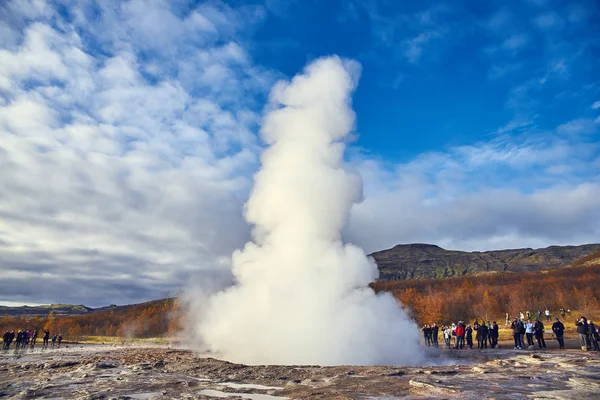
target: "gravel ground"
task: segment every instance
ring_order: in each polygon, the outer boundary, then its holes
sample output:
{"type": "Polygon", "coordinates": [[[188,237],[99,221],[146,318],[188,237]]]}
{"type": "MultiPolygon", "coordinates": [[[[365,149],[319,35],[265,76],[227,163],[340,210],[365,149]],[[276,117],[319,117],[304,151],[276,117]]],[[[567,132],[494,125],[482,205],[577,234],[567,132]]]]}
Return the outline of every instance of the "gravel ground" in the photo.
{"type": "Polygon", "coordinates": [[[33,398],[60,399],[211,399],[218,398],[262,400],[301,399],[365,399],[375,400],[443,398],[479,398],[513,399],[528,398],[571,399],[600,398],[600,357],[598,353],[573,350],[515,351],[511,349],[469,350],[425,349],[433,365],[417,367],[379,366],[368,367],[360,366],[249,366],[222,361],[186,350],[160,347],[90,346],[71,346],[58,349],[17,352],[13,350],[0,352],[0,398],[29,399],[33,398]]]}

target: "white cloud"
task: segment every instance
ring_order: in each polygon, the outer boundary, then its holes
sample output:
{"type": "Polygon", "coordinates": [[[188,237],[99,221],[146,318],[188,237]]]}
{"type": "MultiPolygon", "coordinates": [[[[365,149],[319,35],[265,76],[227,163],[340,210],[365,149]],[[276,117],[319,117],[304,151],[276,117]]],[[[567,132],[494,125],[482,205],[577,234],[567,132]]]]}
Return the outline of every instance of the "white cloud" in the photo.
{"type": "Polygon", "coordinates": [[[0,291],[10,299],[19,296],[45,302],[70,301],[103,304],[110,293],[122,302],[164,296],[195,274],[223,283],[229,279],[228,260],[231,251],[245,241],[250,230],[241,217],[242,206],[257,159],[258,144],[252,131],[259,117],[251,99],[268,89],[273,75],[253,65],[234,37],[243,13],[221,5],[202,5],[183,18],[176,17],[165,2],[139,3],[134,1],[113,7],[105,6],[100,23],[86,14],[87,3],[74,11],[77,17],[72,24],[60,19],[61,31],[52,26],[51,13],[38,2],[44,11],[24,16],[14,2],[9,4],[15,17],[34,18],[21,31],[11,29],[12,35],[23,35],[21,45],[1,49],[0,78],[3,100],[0,112],[0,228],[2,269],[10,272],[0,284],[0,291]],[[74,283],[92,280],[92,291],[68,290],[74,283]],[[43,276],[48,285],[40,287],[32,277],[43,276]],[[148,64],[152,65],[153,80],[144,77],[148,64]],[[190,58],[190,40],[197,47],[190,58]],[[93,46],[101,46],[103,51],[91,52],[93,46]]]}
{"type": "MultiPolygon", "coordinates": [[[[203,3],[183,16],[170,10],[167,2],[150,2],[100,3],[101,10],[92,10],[89,2],[78,2],[69,23],[43,1],[3,3],[9,19],[0,24],[0,233],[0,301],[47,302],[83,302],[91,305],[142,300],[168,295],[195,276],[208,285],[228,283],[231,251],[246,242],[251,231],[241,216],[260,148],[254,133],[260,120],[261,102],[278,74],[254,64],[243,43],[246,26],[264,18],[264,10],[250,5],[234,9],[220,2],[203,3]]],[[[597,176],[589,176],[590,165],[598,165],[598,144],[584,141],[597,131],[598,119],[580,119],[563,124],[551,133],[514,142],[509,136],[533,129],[532,118],[521,118],[499,129],[495,140],[422,155],[400,166],[362,157],[354,159],[365,180],[365,201],[354,209],[346,236],[371,251],[402,242],[427,241],[458,248],[471,249],[590,241],[600,236],[593,224],[599,208],[592,201],[598,194],[597,176]]],[[[400,54],[416,63],[438,33],[430,33],[434,13],[414,15],[417,26],[400,54]]],[[[540,79],[512,92],[521,109],[540,79]]],[[[389,19],[374,22],[393,36],[396,28],[389,19]]],[[[560,63],[549,66],[549,73],[560,74],[560,63]]]]}
{"type": "Polygon", "coordinates": [[[600,101],[597,101],[593,103],[591,107],[593,109],[599,109],[600,107],[600,101]]]}
{"type": "Polygon", "coordinates": [[[426,153],[412,161],[402,164],[391,164],[357,155],[353,157],[353,166],[363,175],[365,186],[365,200],[353,208],[350,225],[346,231],[347,239],[360,244],[371,252],[400,243],[422,242],[437,244],[447,248],[473,250],[548,246],[552,244],[576,244],[596,242],[600,234],[600,229],[595,222],[600,216],[600,207],[594,199],[600,194],[600,182],[591,165],[598,160],[600,146],[584,136],[561,139],[563,125],[552,132],[536,132],[535,125],[514,123],[526,130],[517,135],[511,127],[511,136],[501,136],[491,141],[450,149],[446,152],[426,153]]]}

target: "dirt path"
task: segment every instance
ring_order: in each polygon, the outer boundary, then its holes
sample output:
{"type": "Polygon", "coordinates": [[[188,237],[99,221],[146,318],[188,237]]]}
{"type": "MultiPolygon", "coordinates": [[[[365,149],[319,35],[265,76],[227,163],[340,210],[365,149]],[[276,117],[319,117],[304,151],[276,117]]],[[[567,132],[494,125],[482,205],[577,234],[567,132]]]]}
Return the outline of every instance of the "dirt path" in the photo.
{"type": "Polygon", "coordinates": [[[16,354],[12,351],[0,353],[0,398],[93,399],[126,399],[217,398],[265,400],[296,399],[355,399],[488,398],[507,399],[532,398],[600,398],[600,354],[575,350],[517,351],[503,349],[467,350],[426,349],[434,365],[421,367],[289,366],[247,366],[200,356],[186,350],[159,348],[86,346],[16,354]]]}

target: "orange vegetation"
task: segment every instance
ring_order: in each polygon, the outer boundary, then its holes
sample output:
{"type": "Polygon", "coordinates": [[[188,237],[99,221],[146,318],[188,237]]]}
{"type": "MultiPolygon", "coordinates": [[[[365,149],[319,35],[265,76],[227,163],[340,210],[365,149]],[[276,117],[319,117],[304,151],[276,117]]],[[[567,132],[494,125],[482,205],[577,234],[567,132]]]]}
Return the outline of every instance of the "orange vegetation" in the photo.
{"type": "Polygon", "coordinates": [[[560,308],[576,310],[589,315],[597,313],[600,306],[600,285],[598,285],[600,274],[600,264],[588,266],[579,266],[525,273],[499,273],[448,279],[409,280],[386,282],[377,282],[371,286],[377,291],[389,291],[407,307],[411,310],[412,316],[421,324],[435,322],[442,323],[479,318],[504,320],[505,312],[512,317],[529,310],[532,315],[537,315],[537,311],[551,310],[553,316],[557,316],[560,308]]]}
{"type": "Polygon", "coordinates": [[[178,303],[176,299],[164,299],[135,305],[118,307],[104,311],[96,311],[81,315],[55,315],[51,313],[46,316],[19,316],[15,317],[7,316],[0,318],[0,333],[9,330],[19,330],[36,329],[40,331],[47,328],[52,335],[61,333],[66,339],[77,340],[83,336],[111,336],[144,338],[153,337],[162,337],[172,334],[177,331],[179,322],[178,303]]]}

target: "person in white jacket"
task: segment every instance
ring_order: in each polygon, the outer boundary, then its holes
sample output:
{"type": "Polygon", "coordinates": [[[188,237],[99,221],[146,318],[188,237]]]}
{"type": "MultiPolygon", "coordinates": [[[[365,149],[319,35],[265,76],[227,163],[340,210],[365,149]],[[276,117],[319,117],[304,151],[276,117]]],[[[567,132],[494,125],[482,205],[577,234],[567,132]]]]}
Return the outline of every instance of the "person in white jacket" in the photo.
{"type": "Polygon", "coordinates": [[[534,324],[531,319],[528,319],[526,323],[525,324],[525,330],[527,342],[528,347],[529,346],[534,345],[533,335],[534,333],[534,324]]]}
{"type": "Polygon", "coordinates": [[[443,332],[444,336],[444,340],[447,348],[450,348],[451,344],[452,330],[449,326],[445,326],[443,332]]]}

